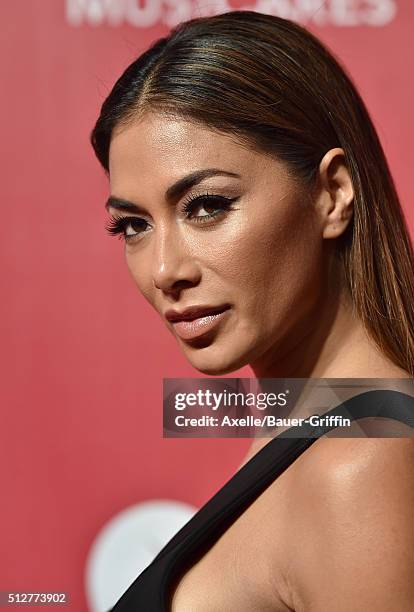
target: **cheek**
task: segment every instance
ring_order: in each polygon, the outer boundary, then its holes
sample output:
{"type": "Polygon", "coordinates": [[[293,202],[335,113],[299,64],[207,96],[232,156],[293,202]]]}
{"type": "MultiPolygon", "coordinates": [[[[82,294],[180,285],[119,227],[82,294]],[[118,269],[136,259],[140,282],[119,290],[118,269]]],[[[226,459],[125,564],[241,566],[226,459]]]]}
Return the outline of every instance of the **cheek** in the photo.
{"type": "MultiPolygon", "coordinates": [[[[319,296],[322,284],[322,240],[311,219],[304,214],[301,219],[296,215],[294,219],[289,219],[285,225],[274,228],[275,242],[268,246],[269,260],[263,275],[263,284],[266,288],[266,298],[262,300],[267,306],[263,312],[276,314],[275,320],[281,329],[287,328],[313,308],[319,296]]],[[[273,318],[268,316],[266,320],[273,330],[273,318]]]]}
{"type": "Polygon", "coordinates": [[[232,286],[238,298],[240,307],[257,321],[265,323],[278,314],[289,311],[293,306],[297,309],[297,301],[308,295],[320,267],[320,251],[322,242],[312,221],[311,211],[296,201],[284,201],[283,206],[280,201],[273,206],[269,205],[261,214],[254,217],[240,218],[237,229],[229,234],[228,239],[216,251],[216,255],[221,257],[225,263],[223,270],[226,278],[232,286]],[[263,317],[267,313],[272,315],[270,319],[263,317]]]}

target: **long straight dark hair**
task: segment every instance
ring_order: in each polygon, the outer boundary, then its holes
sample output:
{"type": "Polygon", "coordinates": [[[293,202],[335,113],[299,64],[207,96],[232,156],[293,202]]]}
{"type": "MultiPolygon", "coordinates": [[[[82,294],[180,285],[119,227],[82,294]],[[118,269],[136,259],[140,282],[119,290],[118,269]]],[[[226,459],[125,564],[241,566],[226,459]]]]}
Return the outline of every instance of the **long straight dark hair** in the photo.
{"type": "Polygon", "coordinates": [[[110,142],[114,128],[138,120],[147,110],[197,122],[223,133],[232,134],[247,145],[284,161],[293,175],[307,188],[312,189],[322,157],[331,148],[342,147],[354,190],[354,216],[346,231],[337,241],[343,275],[356,313],[381,351],[393,362],[414,376],[414,340],[413,329],[414,279],[413,250],[403,213],[383,149],[364,103],[344,68],[319,40],[303,27],[289,20],[250,11],[234,11],[210,17],[196,18],[180,24],[166,37],[158,40],[125,70],[102,105],[101,113],[91,134],[91,142],[97,157],[107,174],[110,142]]]}

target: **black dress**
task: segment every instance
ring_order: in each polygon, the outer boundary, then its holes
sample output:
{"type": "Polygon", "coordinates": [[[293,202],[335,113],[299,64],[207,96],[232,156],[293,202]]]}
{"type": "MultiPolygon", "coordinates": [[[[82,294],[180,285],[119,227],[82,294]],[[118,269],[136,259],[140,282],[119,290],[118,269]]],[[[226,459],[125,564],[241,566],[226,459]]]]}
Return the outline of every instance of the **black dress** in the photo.
{"type": "MultiPolygon", "coordinates": [[[[257,452],[168,542],[149,565],[144,569],[109,612],[170,612],[171,588],[176,580],[180,576],[200,558],[261,493],[322,435],[334,427],[315,428],[308,425],[304,437],[304,426],[292,427],[274,438],[257,452]],[[299,428],[301,437],[297,437],[299,428]]],[[[337,415],[354,419],[377,416],[395,419],[414,427],[414,398],[401,392],[390,390],[371,390],[358,395],[344,402],[324,415],[337,415]]]]}

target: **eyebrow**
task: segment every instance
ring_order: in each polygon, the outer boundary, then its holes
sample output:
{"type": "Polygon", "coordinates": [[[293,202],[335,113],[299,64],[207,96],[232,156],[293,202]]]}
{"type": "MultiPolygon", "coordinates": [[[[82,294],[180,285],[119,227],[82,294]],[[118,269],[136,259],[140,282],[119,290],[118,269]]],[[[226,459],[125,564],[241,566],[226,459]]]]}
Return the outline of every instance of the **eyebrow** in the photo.
{"type": "MultiPolygon", "coordinates": [[[[215,168],[206,169],[195,171],[181,178],[168,188],[165,193],[165,199],[170,202],[177,199],[181,196],[193,186],[212,176],[219,175],[228,176],[236,178],[241,178],[239,174],[215,168]]],[[[105,207],[107,210],[111,207],[117,210],[138,213],[146,213],[145,209],[137,204],[115,196],[110,196],[106,202],[105,207]]]]}

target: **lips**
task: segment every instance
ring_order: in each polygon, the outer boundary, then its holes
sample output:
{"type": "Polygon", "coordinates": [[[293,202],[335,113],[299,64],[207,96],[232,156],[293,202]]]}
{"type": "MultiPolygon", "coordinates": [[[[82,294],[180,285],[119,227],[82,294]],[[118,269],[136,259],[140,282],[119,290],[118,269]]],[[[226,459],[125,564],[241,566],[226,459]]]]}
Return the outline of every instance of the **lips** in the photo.
{"type": "Polygon", "coordinates": [[[167,310],[165,314],[166,319],[171,322],[187,321],[191,321],[201,317],[203,317],[220,313],[230,308],[231,305],[225,304],[218,306],[197,306],[189,307],[184,310],[180,312],[172,310],[167,310]]]}
{"type": "Polygon", "coordinates": [[[167,311],[165,316],[173,325],[175,333],[183,340],[191,340],[207,333],[214,329],[229,316],[230,305],[223,305],[215,307],[195,307],[189,308],[179,313],[175,311],[167,311]]]}

